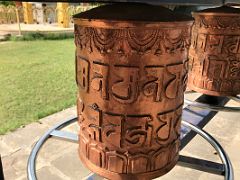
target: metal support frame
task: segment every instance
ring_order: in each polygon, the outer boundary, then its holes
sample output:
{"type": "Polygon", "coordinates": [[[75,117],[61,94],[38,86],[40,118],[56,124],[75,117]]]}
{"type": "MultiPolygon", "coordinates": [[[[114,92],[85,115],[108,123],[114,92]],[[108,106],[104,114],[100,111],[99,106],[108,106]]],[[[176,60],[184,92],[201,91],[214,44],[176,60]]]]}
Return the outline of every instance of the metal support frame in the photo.
{"type": "MultiPolygon", "coordinates": [[[[233,169],[230,161],[226,153],[219,143],[208,133],[202,129],[218,112],[204,109],[192,110],[190,106],[186,106],[183,111],[183,118],[181,130],[181,150],[198,134],[204,138],[208,143],[210,143],[217,152],[223,164],[202,159],[180,155],[178,165],[185,167],[210,173],[224,176],[226,180],[233,180],[233,169]]],[[[73,142],[78,143],[78,135],[69,132],[63,131],[61,129],[77,121],[77,117],[73,117],[58,124],[53,127],[44,134],[34,146],[31,153],[29,157],[27,168],[28,180],[37,180],[35,166],[38,153],[40,149],[43,145],[50,137],[54,137],[73,142]]],[[[219,97],[215,97],[203,95],[196,100],[198,102],[205,102],[210,101],[213,103],[215,102],[216,105],[222,106],[228,102],[229,98],[219,97]]],[[[87,180],[99,180],[104,179],[96,174],[92,173],[84,179],[87,180]]]]}
{"type": "Polygon", "coordinates": [[[230,96],[229,98],[235,101],[240,103],[240,98],[237,94],[237,96],[230,96]]]}
{"type": "MultiPolygon", "coordinates": [[[[36,180],[36,168],[35,170],[36,160],[37,156],[40,149],[47,140],[51,137],[52,137],[52,132],[54,135],[54,132],[65,127],[69,125],[77,120],[76,116],[75,118],[69,119],[62,122],[61,122],[53,127],[44,134],[37,142],[34,146],[31,152],[28,160],[27,169],[28,179],[31,180],[36,180]]],[[[78,138],[77,135],[73,135],[70,137],[75,137],[74,142],[77,142],[78,138]]],[[[73,139],[66,136],[64,136],[64,139],[70,140],[72,141],[73,139]]],[[[55,135],[55,137],[61,137],[56,135],[55,135]]]]}
{"type": "Polygon", "coordinates": [[[230,160],[228,157],[228,156],[222,147],[210,134],[203,130],[185,121],[182,121],[182,125],[194,131],[202,137],[208,142],[212,145],[212,146],[217,152],[223,164],[223,166],[220,164],[209,161],[202,160],[196,159],[197,158],[192,159],[188,157],[181,157],[179,160],[181,166],[193,168],[199,170],[203,170],[207,172],[216,174],[220,174],[225,176],[225,180],[233,180],[234,178],[233,168],[230,160]],[[200,164],[200,168],[199,166],[200,164]]]}
{"type": "MultiPolygon", "coordinates": [[[[233,107],[217,105],[210,104],[193,101],[190,100],[186,98],[184,98],[184,102],[189,105],[195,107],[204,109],[208,109],[214,111],[231,112],[233,112],[240,113],[240,107],[233,107]]],[[[240,97],[238,96],[229,96],[228,98],[240,103],[240,97]]],[[[195,91],[187,91],[186,93],[188,94],[193,93],[195,93],[195,91]]]]}

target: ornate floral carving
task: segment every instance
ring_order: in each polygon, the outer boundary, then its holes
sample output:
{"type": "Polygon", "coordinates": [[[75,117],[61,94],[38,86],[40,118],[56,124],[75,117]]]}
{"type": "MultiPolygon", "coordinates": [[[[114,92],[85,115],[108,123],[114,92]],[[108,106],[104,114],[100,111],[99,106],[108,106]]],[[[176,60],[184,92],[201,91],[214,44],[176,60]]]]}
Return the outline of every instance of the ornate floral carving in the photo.
{"type": "Polygon", "coordinates": [[[106,29],[102,28],[82,27],[75,24],[75,43],[78,48],[83,49],[88,49],[90,53],[93,52],[93,48],[95,48],[102,54],[107,54],[113,51],[117,52],[119,54],[125,54],[129,52],[129,48],[133,53],[135,52],[140,54],[147,53],[152,53],[158,55],[165,53],[176,53],[179,51],[183,51],[189,48],[190,44],[189,28],[179,29],[175,30],[153,29],[141,31],[138,29],[106,29]]]}
{"type": "Polygon", "coordinates": [[[198,27],[202,28],[215,29],[232,29],[232,30],[236,29],[240,29],[240,17],[236,16],[209,16],[199,15],[196,19],[197,22],[195,23],[198,27]]]}

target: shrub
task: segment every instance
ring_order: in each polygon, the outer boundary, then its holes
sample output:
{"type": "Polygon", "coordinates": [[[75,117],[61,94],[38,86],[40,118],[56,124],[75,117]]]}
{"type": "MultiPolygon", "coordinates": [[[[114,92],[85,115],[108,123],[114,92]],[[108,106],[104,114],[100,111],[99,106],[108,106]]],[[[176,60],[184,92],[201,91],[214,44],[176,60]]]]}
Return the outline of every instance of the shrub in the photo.
{"type": "Polygon", "coordinates": [[[14,7],[15,3],[11,1],[0,1],[0,5],[9,6],[9,5],[13,5],[14,7]]]}
{"type": "Polygon", "coordinates": [[[26,33],[21,36],[11,36],[10,40],[15,41],[25,41],[42,40],[57,40],[73,38],[74,36],[74,34],[72,32],[68,33],[64,32],[63,34],[62,32],[56,33],[46,33],[36,32],[32,32],[30,33],[26,33]]]}

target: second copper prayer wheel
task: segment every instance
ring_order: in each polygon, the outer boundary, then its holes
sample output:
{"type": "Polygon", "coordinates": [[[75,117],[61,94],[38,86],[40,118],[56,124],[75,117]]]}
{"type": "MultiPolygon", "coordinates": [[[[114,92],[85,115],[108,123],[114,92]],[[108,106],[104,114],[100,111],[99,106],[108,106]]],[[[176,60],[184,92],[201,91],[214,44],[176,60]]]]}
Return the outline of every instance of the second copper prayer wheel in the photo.
{"type": "Polygon", "coordinates": [[[76,76],[78,88],[78,121],[80,126],[79,141],[79,154],[82,161],[90,170],[109,179],[142,179],[151,179],[166,173],[174,167],[178,159],[180,129],[184,90],[186,83],[188,51],[190,44],[190,35],[192,22],[191,18],[174,14],[171,10],[161,7],[147,5],[127,4],[101,6],[89,11],[74,16],[75,29],[76,57],[76,76]]]}
{"type": "Polygon", "coordinates": [[[192,41],[189,54],[189,70],[188,87],[191,89],[205,94],[217,96],[225,96],[236,95],[240,93],[240,9],[225,6],[223,7],[214,8],[192,13],[196,21],[195,22],[192,31],[192,41]]]}

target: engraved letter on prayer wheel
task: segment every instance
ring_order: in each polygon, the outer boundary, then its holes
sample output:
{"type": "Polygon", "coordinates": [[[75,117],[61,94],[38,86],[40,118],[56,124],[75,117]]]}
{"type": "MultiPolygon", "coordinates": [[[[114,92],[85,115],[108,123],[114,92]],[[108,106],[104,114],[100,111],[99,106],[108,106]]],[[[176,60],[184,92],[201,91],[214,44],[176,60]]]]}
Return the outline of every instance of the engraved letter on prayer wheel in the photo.
{"type": "Polygon", "coordinates": [[[79,153],[81,161],[92,171],[109,179],[150,179],[165,174],[174,167],[178,159],[180,128],[183,100],[183,93],[185,89],[188,59],[188,49],[190,45],[190,35],[192,22],[191,18],[177,15],[167,8],[146,5],[126,4],[115,5],[102,6],[79,14],[74,16],[76,53],[76,77],[78,88],[78,98],[77,102],[78,120],[80,126],[79,139],[79,153]]]}
{"type": "Polygon", "coordinates": [[[220,96],[236,95],[240,93],[240,9],[222,6],[222,7],[209,9],[193,13],[195,20],[192,32],[192,41],[189,54],[189,74],[188,87],[193,90],[209,95],[220,96]]]}

